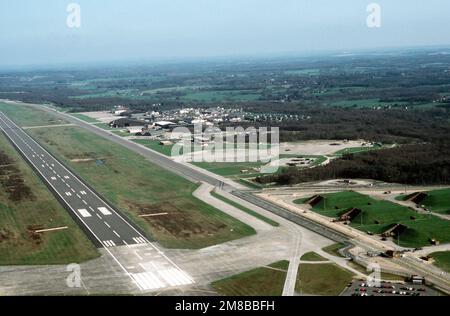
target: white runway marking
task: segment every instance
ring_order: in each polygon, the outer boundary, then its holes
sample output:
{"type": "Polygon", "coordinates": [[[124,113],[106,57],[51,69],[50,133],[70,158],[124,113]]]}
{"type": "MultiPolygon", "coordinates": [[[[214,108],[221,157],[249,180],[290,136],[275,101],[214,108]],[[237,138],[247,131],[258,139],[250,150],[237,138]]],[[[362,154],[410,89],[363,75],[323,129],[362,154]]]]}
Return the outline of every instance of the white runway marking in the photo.
{"type": "Polygon", "coordinates": [[[51,177],[51,180],[55,181],[56,179],[56,177],[51,177]]]}
{"type": "Polygon", "coordinates": [[[161,288],[165,286],[165,284],[160,280],[151,272],[143,272],[141,273],[131,274],[131,275],[136,282],[145,290],[156,289],[161,288]]]}
{"type": "Polygon", "coordinates": [[[140,237],[134,237],[133,239],[136,243],[140,244],[141,243],[146,243],[146,240],[144,238],[140,237]]]}
{"type": "Polygon", "coordinates": [[[91,217],[91,214],[85,209],[78,209],[78,212],[84,217],[91,217]]]}
{"type": "Polygon", "coordinates": [[[68,196],[72,196],[72,193],[70,192],[66,192],[64,193],[68,196]]]}
{"type": "Polygon", "coordinates": [[[70,179],[70,177],[66,175],[66,176],[63,177],[66,179],[70,179]]]}
{"type": "Polygon", "coordinates": [[[117,245],[113,242],[115,241],[109,240],[107,241],[103,241],[104,244],[108,247],[113,247],[117,245]]]}
{"type": "Polygon", "coordinates": [[[83,195],[84,195],[88,194],[84,191],[81,191],[79,192],[83,195]]]}
{"type": "Polygon", "coordinates": [[[111,226],[105,221],[104,220],[105,225],[109,228],[111,228],[111,226]]]}
{"type": "Polygon", "coordinates": [[[81,201],[86,205],[87,205],[87,202],[84,200],[81,201]]]}
{"type": "Polygon", "coordinates": [[[158,274],[163,277],[164,280],[172,286],[176,286],[189,284],[193,283],[192,279],[185,273],[182,271],[178,269],[174,268],[169,268],[171,269],[162,270],[158,271],[158,274]]]}
{"type": "Polygon", "coordinates": [[[116,236],[120,238],[120,236],[114,229],[113,232],[116,236]]]}
{"type": "Polygon", "coordinates": [[[112,213],[105,207],[98,207],[97,209],[104,215],[111,215],[112,213]]]}

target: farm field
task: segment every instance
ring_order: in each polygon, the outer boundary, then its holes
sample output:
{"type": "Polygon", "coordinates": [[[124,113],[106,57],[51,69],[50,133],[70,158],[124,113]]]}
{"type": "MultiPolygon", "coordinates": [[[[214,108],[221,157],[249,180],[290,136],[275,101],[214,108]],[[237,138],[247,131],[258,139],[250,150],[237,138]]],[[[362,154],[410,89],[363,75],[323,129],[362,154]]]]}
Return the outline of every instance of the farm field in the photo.
{"type": "MultiPolygon", "coordinates": [[[[352,220],[351,226],[357,229],[365,232],[369,231],[376,234],[380,234],[396,224],[402,224],[409,228],[404,231],[393,241],[404,247],[418,247],[430,245],[430,240],[435,239],[442,243],[446,243],[450,242],[450,222],[428,214],[420,214],[408,208],[392,202],[381,200],[377,200],[365,195],[351,191],[323,195],[323,199],[311,209],[322,215],[335,218],[350,208],[357,208],[363,211],[352,220]]],[[[300,204],[305,202],[307,199],[301,199],[294,202],[300,204]]]]}
{"type": "Polygon", "coordinates": [[[335,296],[340,294],[345,289],[347,285],[353,278],[353,274],[350,272],[341,268],[335,264],[331,263],[316,264],[310,263],[301,263],[298,270],[297,281],[295,289],[297,293],[303,294],[327,296],[335,296]]]}
{"type": "Polygon", "coordinates": [[[343,100],[331,103],[332,106],[345,107],[352,107],[365,108],[370,107],[368,108],[377,107],[383,107],[392,106],[392,107],[408,105],[408,102],[383,102],[378,99],[361,99],[359,100],[343,100]]]}
{"type": "Polygon", "coordinates": [[[0,265],[27,265],[50,264],[65,264],[85,261],[99,256],[97,250],[46,187],[8,141],[4,135],[0,132],[0,265]],[[36,230],[48,229],[67,226],[67,229],[52,232],[36,233],[36,230]]]}
{"type": "Polygon", "coordinates": [[[222,295],[229,296],[281,296],[283,289],[289,263],[288,261],[280,261],[265,267],[260,267],[223,279],[214,282],[210,285],[222,295]]]}
{"type": "Polygon", "coordinates": [[[198,186],[186,180],[147,161],[143,157],[107,140],[76,127],[61,127],[50,130],[44,129],[34,129],[30,133],[92,185],[95,189],[125,213],[154,239],[166,247],[173,248],[200,248],[255,234],[253,229],[218,210],[193,197],[192,193],[198,186]],[[164,216],[152,217],[138,217],[142,215],[151,213],[168,213],[164,216]]]}

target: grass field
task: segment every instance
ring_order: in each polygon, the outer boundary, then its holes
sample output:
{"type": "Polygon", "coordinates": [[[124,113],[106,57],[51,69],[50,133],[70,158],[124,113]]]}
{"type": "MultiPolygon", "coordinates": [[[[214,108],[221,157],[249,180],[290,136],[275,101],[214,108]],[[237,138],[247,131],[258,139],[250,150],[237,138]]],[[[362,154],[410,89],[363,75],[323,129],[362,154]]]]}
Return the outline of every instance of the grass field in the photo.
{"type": "Polygon", "coordinates": [[[215,101],[219,102],[226,101],[253,101],[258,100],[261,95],[257,90],[209,90],[205,91],[186,91],[186,95],[182,96],[181,99],[188,101],[211,102],[215,101]]]}
{"type": "Polygon", "coordinates": [[[33,130],[29,132],[65,162],[111,202],[122,210],[151,236],[165,247],[176,248],[200,248],[255,234],[252,228],[216,209],[193,197],[192,193],[198,186],[186,180],[171,172],[154,165],[141,156],[117,144],[76,127],[59,127],[61,128],[33,130]],[[138,216],[151,213],[168,213],[167,215],[143,218],[138,216]]]}
{"type": "Polygon", "coordinates": [[[23,106],[18,106],[4,103],[0,102],[0,112],[3,112],[12,119],[15,120],[22,126],[41,126],[67,123],[46,112],[42,111],[35,110],[29,107],[23,106]]]}
{"type": "MultiPolygon", "coordinates": [[[[219,175],[227,177],[249,177],[247,176],[255,177],[263,174],[259,170],[261,167],[267,164],[260,161],[252,162],[193,162],[193,164],[199,167],[212,172],[219,175]],[[247,170],[244,172],[240,171],[247,170]]],[[[310,155],[302,155],[282,154],[279,159],[290,158],[313,158],[316,160],[312,163],[313,167],[322,163],[328,159],[324,156],[310,155]]],[[[277,172],[280,172],[286,167],[280,166],[277,172]]]]}
{"type": "Polygon", "coordinates": [[[99,255],[93,244],[86,237],[69,215],[62,207],[32,170],[10,144],[2,133],[0,133],[0,154],[4,158],[9,156],[9,160],[7,164],[3,158],[0,168],[0,265],[65,264],[84,261],[95,258],[99,255]],[[23,179],[24,186],[19,187],[20,193],[12,199],[6,190],[6,186],[11,190],[11,183],[5,182],[14,175],[23,179]],[[61,227],[68,226],[65,230],[43,233],[34,233],[34,230],[61,227]]]}
{"type": "Polygon", "coordinates": [[[380,100],[376,99],[360,99],[358,100],[343,100],[334,102],[331,104],[332,106],[345,107],[369,108],[376,107],[382,107],[393,106],[391,107],[399,106],[408,105],[408,102],[381,102],[380,100]]]}
{"type": "MultiPolygon", "coordinates": [[[[420,214],[401,205],[388,201],[374,199],[368,196],[351,191],[323,195],[324,199],[311,209],[320,214],[334,218],[346,210],[354,207],[363,210],[357,217],[353,219],[351,226],[365,232],[369,231],[376,234],[384,232],[394,224],[402,224],[408,227],[400,236],[393,241],[405,247],[418,247],[430,245],[430,239],[436,239],[442,243],[446,243],[450,242],[450,222],[431,215],[420,214]]],[[[303,203],[306,199],[300,199],[295,203],[303,203]]]]}
{"type": "Polygon", "coordinates": [[[265,163],[259,162],[237,162],[233,163],[227,162],[193,162],[193,164],[199,167],[207,170],[219,175],[224,176],[230,176],[250,174],[259,174],[259,170],[253,170],[260,168],[265,163]],[[241,170],[247,170],[249,171],[241,174],[241,170]]]}
{"type": "Polygon", "coordinates": [[[329,254],[333,255],[337,257],[343,257],[338,251],[343,248],[345,247],[345,245],[341,243],[338,243],[322,248],[323,251],[329,254]]]}
{"type": "Polygon", "coordinates": [[[327,261],[329,260],[325,258],[314,252],[307,252],[309,253],[305,253],[300,259],[300,260],[305,261],[327,261]]]}
{"type": "MultiPolygon", "coordinates": [[[[403,277],[398,275],[382,272],[380,273],[380,277],[382,280],[399,281],[405,281],[405,277],[403,277]]],[[[367,268],[355,262],[349,260],[348,265],[351,267],[365,275],[368,275],[374,272],[371,271],[367,271],[367,268]]]]}
{"type": "Polygon", "coordinates": [[[218,199],[219,199],[226,203],[231,205],[243,211],[248,214],[253,216],[273,226],[279,226],[279,223],[276,222],[262,215],[235,202],[226,198],[219,194],[213,191],[212,190],[211,195],[218,199]]]}
{"type": "Polygon", "coordinates": [[[297,293],[314,295],[329,296],[335,296],[340,294],[346,287],[353,277],[352,273],[343,269],[336,265],[331,263],[318,264],[302,263],[299,267],[296,286],[295,289],[297,293]]]}
{"type": "Polygon", "coordinates": [[[441,190],[437,190],[426,192],[428,195],[420,204],[425,206],[430,210],[433,212],[445,214],[450,214],[450,189],[443,189],[441,190]]]}
{"type": "Polygon", "coordinates": [[[219,294],[227,296],[281,296],[283,289],[289,263],[288,261],[280,261],[270,265],[267,267],[261,267],[248,271],[220,280],[213,282],[211,285],[219,294]]]}
{"type": "Polygon", "coordinates": [[[355,154],[369,151],[381,149],[383,147],[381,146],[374,146],[372,147],[356,147],[346,148],[338,151],[333,154],[336,156],[341,156],[345,154],[355,154]]]}
{"type": "Polygon", "coordinates": [[[91,123],[97,123],[100,122],[96,119],[83,114],[76,113],[72,113],[71,115],[86,122],[91,123]]]}
{"type": "Polygon", "coordinates": [[[435,260],[434,265],[445,271],[450,272],[450,251],[444,251],[442,252],[435,252],[430,254],[431,257],[435,260]]]}
{"type": "Polygon", "coordinates": [[[171,157],[172,155],[172,151],[174,148],[174,146],[176,146],[175,149],[175,153],[179,153],[180,155],[183,153],[182,146],[177,145],[159,145],[159,141],[155,140],[138,139],[134,139],[133,142],[135,142],[151,149],[167,156],[171,157]]]}

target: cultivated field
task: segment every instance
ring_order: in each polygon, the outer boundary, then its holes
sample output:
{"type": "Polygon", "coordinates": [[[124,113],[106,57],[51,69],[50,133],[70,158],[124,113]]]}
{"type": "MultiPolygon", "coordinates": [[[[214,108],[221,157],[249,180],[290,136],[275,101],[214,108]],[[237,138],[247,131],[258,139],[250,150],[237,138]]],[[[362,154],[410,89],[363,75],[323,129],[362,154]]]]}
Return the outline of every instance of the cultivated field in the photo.
{"type": "MultiPolygon", "coordinates": [[[[98,253],[93,245],[85,236],[68,214],[60,205],[53,196],[16,151],[10,144],[2,133],[0,133],[0,265],[56,264],[80,262],[97,257],[98,253]],[[67,229],[36,234],[36,230],[48,229],[67,226],[67,229]]],[[[31,117],[27,116],[25,120],[29,122],[31,117]]]]}
{"type": "MultiPolygon", "coordinates": [[[[402,246],[409,247],[418,247],[430,245],[430,240],[435,239],[442,243],[446,243],[450,242],[450,222],[429,214],[420,214],[408,208],[395,203],[383,200],[377,200],[365,195],[351,191],[323,195],[324,199],[312,208],[312,210],[322,215],[335,218],[350,208],[357,208],[363,211],[352,220],[351,226],[362,231],[378,234],[382,233],[391,227],[395,224],[402,224],[408,227],[403,233],[396,237],[394,241],[402,246]]],[[[299,199],[296,203],[304,203],[306,199],[299,199]]]]}

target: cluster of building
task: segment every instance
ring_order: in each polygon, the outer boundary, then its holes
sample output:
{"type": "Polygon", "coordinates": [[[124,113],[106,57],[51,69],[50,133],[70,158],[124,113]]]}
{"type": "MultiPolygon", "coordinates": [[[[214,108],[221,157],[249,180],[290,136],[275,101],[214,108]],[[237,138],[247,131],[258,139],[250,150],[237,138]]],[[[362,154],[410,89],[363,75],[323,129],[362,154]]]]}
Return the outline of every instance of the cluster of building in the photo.
{"type": "Polygon", "coordinates": [[[218,107],[208,108],[186,108],[161,111],[152,110],[144,113],[130,110],[123,106],[116,106],[111,112],[119,118],[109,123],[110,127],[121,128],[136,127],[132,130],[137,130],[138,127],[153,126],[165,129],[171,129],[178,126],[192,126],[196,124],[201,124],[206,127],[212,126],[223,123],[257,122],[272,121],[301,120],[309,119],[309,116],[293,114],[261,114],[248,112],[244,112],[242,108],[240,109],[218,107]]]}

